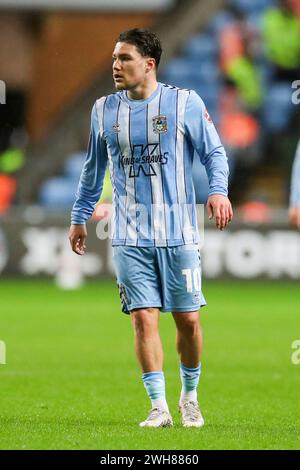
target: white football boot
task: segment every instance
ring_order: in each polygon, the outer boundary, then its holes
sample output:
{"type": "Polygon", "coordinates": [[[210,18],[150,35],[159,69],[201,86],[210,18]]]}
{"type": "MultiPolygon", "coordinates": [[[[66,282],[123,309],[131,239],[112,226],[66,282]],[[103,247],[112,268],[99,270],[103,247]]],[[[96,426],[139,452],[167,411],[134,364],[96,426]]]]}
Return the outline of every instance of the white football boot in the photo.
{"type": "Polygon", "coordinates": [[[183,427],[196,427],[201,428],[204,424],[204,420],[199,407],[198,403],[195,401],[190,400],[179,404],[179,411],[181,415],[182,423],[183,427]]]}
{"type": "Polygon", "coordinates": [[[154,407],[151,411],[147,419],[139,424],[140,427],[151,427],[155,428],[160,427],[169,427],[173,426],[173,421],[171,415],[165,410],[160,408],[154,407]]]}

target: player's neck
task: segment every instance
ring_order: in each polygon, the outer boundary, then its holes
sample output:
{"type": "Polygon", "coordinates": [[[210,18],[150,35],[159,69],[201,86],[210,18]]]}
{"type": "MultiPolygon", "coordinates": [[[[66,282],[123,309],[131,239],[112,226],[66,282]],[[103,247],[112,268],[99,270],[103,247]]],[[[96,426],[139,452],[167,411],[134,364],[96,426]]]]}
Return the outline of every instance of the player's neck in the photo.
{"type": "Polygon", "coordinates": [[[149,98],[156,90],[158,86],[158,83],[155,77],[153,80],[145,82],[130,90],[127,90],[127,95],[129,99],[134,100],[143,100],[149,98]]]}

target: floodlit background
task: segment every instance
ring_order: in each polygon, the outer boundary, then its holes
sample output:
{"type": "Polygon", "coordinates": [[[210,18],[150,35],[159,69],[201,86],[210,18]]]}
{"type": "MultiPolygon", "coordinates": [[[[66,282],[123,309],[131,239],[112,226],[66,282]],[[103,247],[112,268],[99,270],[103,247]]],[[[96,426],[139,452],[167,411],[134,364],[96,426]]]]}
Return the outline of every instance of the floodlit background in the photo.
{"type": "MultiPolygon", "coordinates": [[[[291,168],[300,134],[300,0],[52,0],[0,0],[0,430],[0,448],[190,449],[213,448],[299,448],[300,322],[300,234],[288,225],[288,212],[291,168]],[[91,108],[97,98],[114,91],[111,73],[111,54],[119,32],[134,27],[150,28],[159,34],[164,50],[158,78],[161,82],[196,90],[204,101],[226,148],[230,169],[230,195],[235,211],[235,220],[226,232],[219,232],[206,219],[202,252],[203,288],[208,304],[202,315],[205,343],[199,398],[207,424],[203,430],[184,430],[180,428],[176,407],[180,390],[179,372],[174,339],[175,329],[170,314],[162,314],[161,327],[164,344],[167,393],[176,424],[173,430],[150,433],[138,429],[137,423],[145,417],[149,406],[133,351],[133,336],[129,319],[121,313],[117,289],[115,285],[109,239],[102,239],[99,218],[103,204],[112,201],[108,174],[102,198],[88,227],[87,255],[79,257],[72,253],[67,239],[71,209],[88,141],[91,108]]],[[[205,170],[195,157],[194,179],[197,202],[205,205],[208,187],[205,170]]]]}

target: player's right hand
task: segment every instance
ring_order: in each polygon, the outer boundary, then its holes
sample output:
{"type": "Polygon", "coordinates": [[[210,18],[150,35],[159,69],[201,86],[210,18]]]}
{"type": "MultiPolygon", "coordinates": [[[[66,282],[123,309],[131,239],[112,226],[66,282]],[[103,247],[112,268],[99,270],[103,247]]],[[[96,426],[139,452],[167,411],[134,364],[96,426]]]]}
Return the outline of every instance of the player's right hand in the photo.
{"type": "Polygon", "coordinates": [[[209,219],[215,218],[216,227],[222,231],[231,221],[233,217],[233,213],[232,206],[230,201],[227,196],[217,194],[213,194],[208,197],[207,204],[207,208],[209,219]]]}
{"type": "Polygon", "coordinates": [[[294,226],[300,230],[300,205],[298,205],[290,208],[289,213],[289,217],[290,221],[294,226]]]}
{"type": "Polygon", "coordinates": [[[72,249],[76,254],[80,255],[84,255],[86,247],[85,242],[85,241],[87,237],[87,232],[86,225],[84,224],[73,224],[70,226],[69,235],[69,239],[72,249]]]}

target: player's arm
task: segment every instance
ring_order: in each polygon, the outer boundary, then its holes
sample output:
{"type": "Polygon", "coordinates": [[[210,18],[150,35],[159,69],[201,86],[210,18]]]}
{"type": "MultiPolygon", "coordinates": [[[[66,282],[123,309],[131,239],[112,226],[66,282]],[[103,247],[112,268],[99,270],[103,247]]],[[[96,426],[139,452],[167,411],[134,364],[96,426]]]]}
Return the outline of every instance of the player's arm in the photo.
{"type": "Polygon", "coordinates": [[[209,182],[209,192],[207,204],[208,215],[210,219],[214,217],[217,228],[223,230],[232,219],[233,215],[232,207],[228,195],[228,182],[229,170],[227,158],[225,150],[220,141],[218,134],[201,98],[192,90],[188,99],[186,108],[185,119],[186,127],[194,148],[200,157],[201,163],[205,166],[209,182]]]}
{"type": "Polygon", "coordinates": [[[295,206],[291,206],[289,210],[289,217],[290,221],[296,228],[300,230],[300,204],[299,204],[295,206]]]}
{"type": "Polygon", "coordinates": [[[291,185],[290,202],[289,217],[290,221],[294,226],[300,230],[300,139],[299,141],[295,158],[292,171],[291,185]]]}
{"type": "Polygon", "coordinates": [[[72,249],[77,254],[82,256],[85,252],[85,243],[87,236],[86,222],[91,216],[102,192],[104,176],[107,164],[107,156],[106,145],[104,140],[100,133],[99,123],[97,113],[96,105],[94,105],[91,115],[91,126],[90,135],[87,153],[79,181],[75,202],[72,209],[71,216],[71,226],[69,232],[69,239],[72,249]]]}

